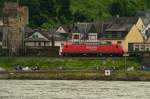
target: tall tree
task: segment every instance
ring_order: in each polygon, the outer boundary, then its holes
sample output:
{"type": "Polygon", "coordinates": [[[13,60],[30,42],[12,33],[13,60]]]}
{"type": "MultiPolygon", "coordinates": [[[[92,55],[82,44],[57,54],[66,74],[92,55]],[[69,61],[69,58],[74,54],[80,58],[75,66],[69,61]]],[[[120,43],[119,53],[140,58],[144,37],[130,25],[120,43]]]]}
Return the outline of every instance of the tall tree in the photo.
{"type": "Polygon", "coordinates": [[[29,14],[30,20],[29,18],[30,24],[30,26],[34,27],[38,27],[43,23],[45,19],[42,15],[40,11],[40,5],[39,0],[20,0],[20,4],[23,5],[25,5],[29,7],[29,14]]]}
{"type": "Polygon", "coordinates": [[[114,1],[111,5],[110,8],[110,12],[113,16],[118,15],[123,16],[127,16],[127,7],[128,1],[126,0],[116,0],[118,1],[114,1]]]}

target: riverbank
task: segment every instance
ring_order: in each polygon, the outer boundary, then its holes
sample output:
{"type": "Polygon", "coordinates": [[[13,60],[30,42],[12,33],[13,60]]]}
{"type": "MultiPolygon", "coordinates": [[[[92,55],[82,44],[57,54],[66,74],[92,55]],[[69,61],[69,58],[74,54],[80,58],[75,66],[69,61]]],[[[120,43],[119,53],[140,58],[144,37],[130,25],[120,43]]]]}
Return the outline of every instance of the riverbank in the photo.
{"type": "Polygon", "coordinates": [[[137,66],[138,67],[143,65],[139,58],[129,57],[125,59],[124,57],[75,57],[27,57],[0,57],[0,68],[4,69],[4,72],[0,72],[0,79],[8,79],[27,80],[97,80],[116,81],[150,81],[150,73],[145,71],[136,71],[137,66]],[[113,70],[113,71],[110,76],[105,76],[104,73],[104,69],[109,69],[113,70]],[[30,70],[24,71],[20,70],[16,70],[16,67],[23,68],[29,67],[27,68],[30,70]],[[39,69],[38,71],[34,71],[31,69],[35,67],[38,67],[39,69]],[[132,68],[130,72],[125,71],[128,67],[132,68]]]}
{"type": "Polygon", "coordinates": [[[12,70],[13,70],[18,66],[24,67],[28,67],[31,68],[36,66],[39,67],[40,70],[56,70],[60,69],[69,70],[92,70],[103,67],[111,68],[114,67],[117,69],[121,70],[125,69],[125,64],[130,67],[135,67],[135,68],[142,65],[139,59],[140,58],[127,58],[126,62],[124,57],[90,57],[0,57],[0,67],[1,67],[9,71],[12,70]]]}
{"type": "Polygon", "coordinates": [[[118,72],[114,72],[110,75],[112,76],[105,76],[104,73],[97,71],[39,71],[37,72],[1,72],[0,75],[0,79],[4,79],[7,80],[5,79],[14,80],[94,80],[111,81],[150,81],[150,72],[142,71],[132,71],[124,72],[126,71],[118,72]]]}

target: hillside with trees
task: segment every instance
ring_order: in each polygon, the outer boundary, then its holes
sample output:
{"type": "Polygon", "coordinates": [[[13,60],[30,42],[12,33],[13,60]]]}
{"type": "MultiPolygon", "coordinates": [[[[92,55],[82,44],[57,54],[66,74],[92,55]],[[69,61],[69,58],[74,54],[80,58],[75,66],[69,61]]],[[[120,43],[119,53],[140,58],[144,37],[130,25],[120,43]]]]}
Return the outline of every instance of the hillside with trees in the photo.
{"type": "MultiPolygon", "coordinates": [[[[121,16],[134,16],[137,11],[141,10],[145,10],[150,9],[150,0],[15,0],[18,1],[21,5],[25,5],[29,7],[30,15],[30,26],[36,28],[38,27],[47,28],[55,27],[61,24],[70,24],[78,22],[88,22],[100,19],[110,18],[110,17],[118,15],[121,16]]],[[[2,12],[3,2],[7,0],[4,0],[0,0],[0,2],[1,12],[2,12]]],[[[8,0],[9,1],[16,1],[14,0],[8,0]]],[[[0,14],[2,17],[2,13],[0,14]]]]}

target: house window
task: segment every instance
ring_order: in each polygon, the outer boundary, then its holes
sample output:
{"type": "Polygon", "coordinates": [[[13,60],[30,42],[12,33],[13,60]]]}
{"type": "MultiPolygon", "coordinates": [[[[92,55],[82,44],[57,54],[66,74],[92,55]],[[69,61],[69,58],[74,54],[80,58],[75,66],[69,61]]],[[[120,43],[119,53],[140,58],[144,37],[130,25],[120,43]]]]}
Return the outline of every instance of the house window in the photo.
{"type": "Polygon", "coordinates": [[[6,41],[3,41],[3,46],[6,47],[6,41]]]}
{"type": "Polygon", "coordinates": [[[79,39],[79,35],[76,34],[76,36],[75,34],[73,39],[79,39]]]}
{"type": "Polygon", "coordinates": [[[121,34],[117,34],[117,37],[120,38],[121,36],[121,34]]]}
{"type": "Polygon", "coordinates": [[[116,37],[117,35],[116,34],[112,34],[112,37],[116,37]]]}
{"type": "Polygon", "coordinates": [[[122,42],[121,41],[117,41],[117,44],[122,44],[122,42]]]}
{"type": "Polygon", "coordinates": [[[110,41],[105,42],[108,44],[112,44],[112,42],[110,41]]]}
{"type": "Polygon", "coordinates": [[[36,42],[34,42],[34,46],[36,46],[36,42]]]}
{"type": "Polygon", "coordinates": [[[38,46],[41,46],[41,42],[38,42],[38,46]]]}
{"type": "Polygon", "coordinates": [[[89,39],[92,40],[97,40],[97,35],[89,35],[89,39]]]}
{"type": "Polygon", "coordinates": [[[147,29],[145,33],[147,35],[149,32],[147,29]]]}
{"type": "Polygon", "coordinates": [[[44,42],[44,46],[46,46],[46,42],[44,42]]]}
{"type": "Polygon", "coordinates": [[[40,37],[38,35],[34,35],[33,34],[32,38],[36,39],[40,37]]]}
{"type": "Polygon", "coordinates": [[[112,34],[108,34],[108,36],[107,34],[108,38],[112,38],[112,34]]]}

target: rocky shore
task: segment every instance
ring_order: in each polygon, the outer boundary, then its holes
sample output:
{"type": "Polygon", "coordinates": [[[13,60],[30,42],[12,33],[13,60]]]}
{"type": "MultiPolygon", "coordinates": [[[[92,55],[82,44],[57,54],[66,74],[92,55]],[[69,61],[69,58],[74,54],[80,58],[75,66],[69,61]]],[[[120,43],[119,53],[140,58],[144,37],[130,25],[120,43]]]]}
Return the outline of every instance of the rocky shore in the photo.
{"type": "Polygon", "coordinates": [[[8,71],[10,72],[1,72],[0,75],[0,79],[4,79],[17,80],[94,80],[111,81],[150,81],[150,72],[142,71],[134,71],[124,72],[126,71],[122,72],[115,72],[113,73],[109,76],[105,76],[104,73],[99,72],[95,71],[46,71],[30,72],[12,72],[8,71]]]}

